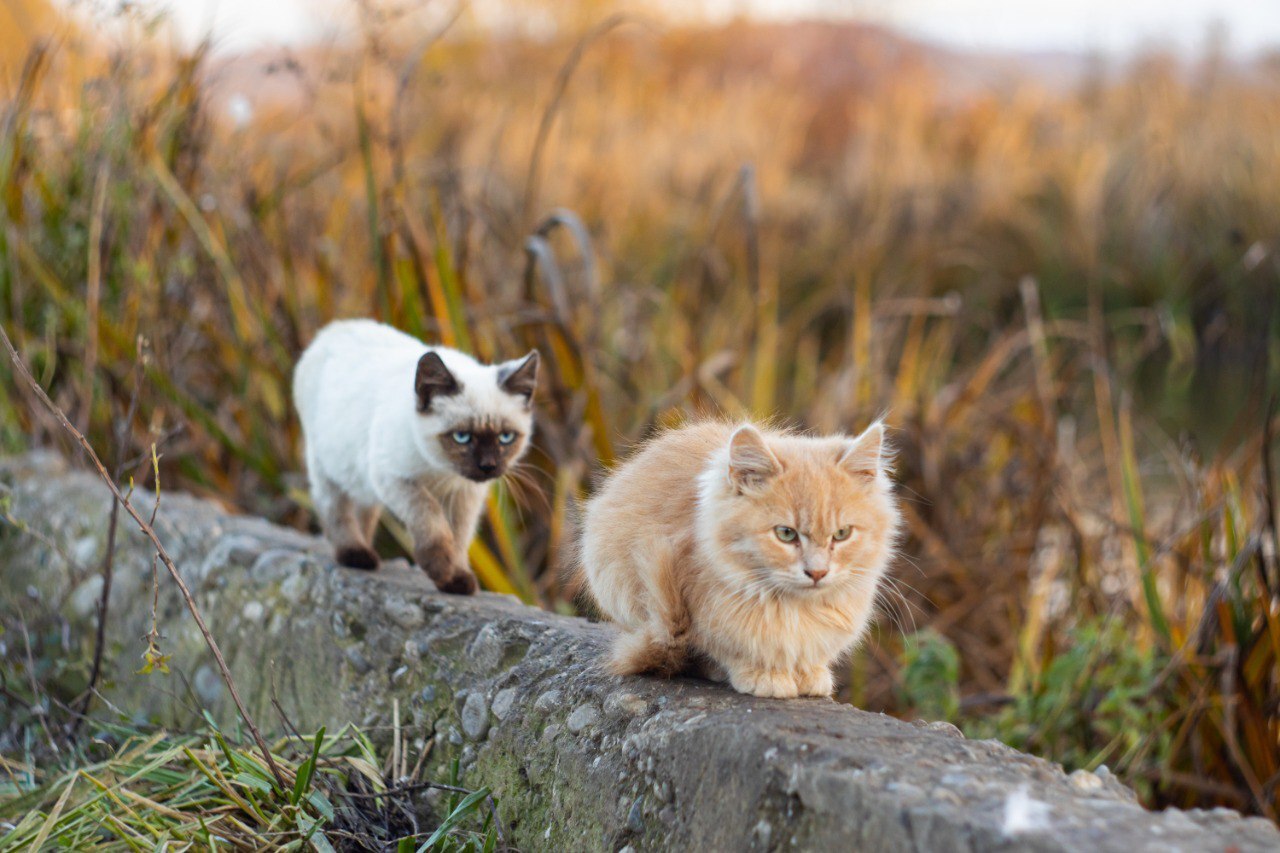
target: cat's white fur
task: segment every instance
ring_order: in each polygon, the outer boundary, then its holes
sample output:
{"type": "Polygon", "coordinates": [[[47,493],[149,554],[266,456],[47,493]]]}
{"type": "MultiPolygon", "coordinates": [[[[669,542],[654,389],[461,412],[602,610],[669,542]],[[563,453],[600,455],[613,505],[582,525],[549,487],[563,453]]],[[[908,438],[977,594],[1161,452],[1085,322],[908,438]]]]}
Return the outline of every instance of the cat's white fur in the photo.
{"type": "Polygon", "coordinates": [[[465,570],[465,549],[475,531],[489,483],[472,481],[457,472],[443,452],[439,437],[480,413],[494,422],[518,425],[522,443],[528,436],[533,422],[527,401],[501,388],[501,374],[519,365],[522,360],[487,366],[461,351],[426,344],[389,326],[370,320],[345,320],[328,324],[307,348],[296,366],[293,391],[305,438],[305,460],[317,511],[335,547],[361,531],[366,546],[380,507],[386,507],[410,528],[416,539],[442,533],[423,512],[432,499],[439,504],[463,564],[452,568],[465,570]],[[418,410],[414,387],[418,362],[429,350],[436,352],[461,386],[460,393],[436,398],[426,413],[418,410]],[[342,529],[351,519],[355,519],[353,531],[342,529]]]}

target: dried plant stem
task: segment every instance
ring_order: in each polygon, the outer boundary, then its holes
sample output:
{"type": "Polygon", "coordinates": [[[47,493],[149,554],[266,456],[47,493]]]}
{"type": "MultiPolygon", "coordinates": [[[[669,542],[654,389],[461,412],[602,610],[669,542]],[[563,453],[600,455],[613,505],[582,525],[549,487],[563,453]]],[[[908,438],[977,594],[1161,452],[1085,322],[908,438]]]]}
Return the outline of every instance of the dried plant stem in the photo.
{"type": "Polygon", "coordinates": [[[153,528],[137,511],[127,496],[123,494],[84,435],[69,421],[65,413],[53,402],[31,374],[15,348],[4,327],[0,324],[0,336],[17,373],[29,386],[49,411],[74,438],[84,451],[120,506],[126,511],[153,545],[159,558],[180,590],[185,602],[214,658],[240,716],[247,726],[267,765],[282,790],[288,789],[285,780],[258,728],[245,707],[218,644],[209,630],[189,589],[153,528]]]}
{"type": "MultiPolygon", "coordinates": [[[[29,633],[25,619],[20,618],[19,622],[21,629],[26,659],[27,673],[33,697],[39,697],[41,693],[36,680],[36,668],[29,633]]],[[[46,714],[41,711],[36,711],[35,716],[44,732],[46,741],[55,754],[60,754],[61,752],[49,729],[46,719],[46,714]]]]}
{"type": "Polygon", "coordinates": [[[573,75],[591,45],[617,27],[631,20],[626,14],[616,14],[607,18],[585,33],[575,45],[557,73],[552,96],[542,114],[531,153],[526,178],[525,192],[522,207],[522,231],[527,231],[532,223],[541,188],[542,159],[552,126],[573,75]]]}
{"type": "MultiPolygon", "coordinates": [[[[77,705],[75,715],[71,723],[72,732],[77,730],[85,718],[96,692],[96,687],[101,676],[101,670],[112,585],[120,502],[113,501],[109,515],[106,546],[100,570],[103,581],[103,585],[98,605],[98,620],[90,676],[83,697],[77,705]]],[[[113,481],[119,482],[127,465],[128,441],[134,417],[136,416],[142,381],[142,367],[145,361],[144,343],[140,337],[137,346],[138,360],[134,369],[133,385],[128,406],[123,418],[116,423],[116,462],[113,481]]],[[[92,388],[92,369],[86,375],[90,377],[89,388],[92,388]]]]}
{"type": "Polygon", "coordinates": [[[73,732],[79,727],[92,702],[100,676],[113,575],[113,568],[120,503],[113,500],[109,516],[106,546],[100,573],[103,580],[103,585],[98,604],[97,627],[91,669],[88,684],[76,708],[77,713],[70,724],[73,732]]]}
{"type": "Polygon", "coordinates": [[[103,230],[106,198],[110,177],[110,163],[104,163],[99,169],[95,182],[91,222],[88,239],[86,312],[87,316],[87,338],[85,354],[85,373],[86,381],[85,396],[79,426],[82,432],[88,430],[93,407],[94,393],[93,381],[98,360],[102,272],[103,230]]]}
{"type": "Polygon", "coordinates": [[[1264,501],[1266,516],[1263,527],[1269,529],[1272,546],[1271,560],[1274,577],[1270,578],[1263,574],[1264,584],[1269,584],[1268,593],[1274,596],[1280,588],[1280,525],[1277,514],[1277,489],[1272,458],[1273,426],[1277,410],[1277,401],[1274,396],[1269,402],[1265,411],[1262,429],[1261,456],[1261,464],[1264,488],[1264,501]]]}

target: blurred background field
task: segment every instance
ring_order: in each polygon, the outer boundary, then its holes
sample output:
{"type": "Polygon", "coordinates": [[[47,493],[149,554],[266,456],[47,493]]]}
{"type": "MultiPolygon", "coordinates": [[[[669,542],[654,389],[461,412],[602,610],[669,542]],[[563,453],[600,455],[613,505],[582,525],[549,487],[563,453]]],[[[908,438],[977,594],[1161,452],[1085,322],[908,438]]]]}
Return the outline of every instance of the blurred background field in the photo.
{"type": "MultiPolygon", "coordinates": [[[[353,3],[353,29],[338,43],[236,53],[178,45],[162,22],[131,6],[100,27],[37,0],[0,3],[0,319],[43,384],[97,446],[119,460],[139,456],[141,484],[156,442],[162,482],[298,527],[311,525],[288,389],[292,362],[320,325],[337,316],[372,315],[419,335],[499,359],[539,346],[546,357],[534,453],[493,501],[472,557],[485,585],[560,610],[576,606],[555,570],[565,542],[567,507],[590,490],[594,475],[655,429],[700,411],[779,417],[812,430],[857,430],[882,413],[893,427],[909,532],[876,632],[849,664],[841,698],[893,714],[945,719],[1076,768],[1109,767],[1153,805],[1226,805],[1275,818],[1280,805],[1280,591],[1273,455],[1280,373],[1280,53],[1239,58],[1212,38],[1193,56],[1146,52],[1120,61],[1076,55],[978,55],[926,44],[877,26],[839,21],[698,23],[600,4],[512,3],[510,26],[438,3],[353,3]]],[[[6,451],[61,441],[7,372],[0,436],[6,451]]]]}

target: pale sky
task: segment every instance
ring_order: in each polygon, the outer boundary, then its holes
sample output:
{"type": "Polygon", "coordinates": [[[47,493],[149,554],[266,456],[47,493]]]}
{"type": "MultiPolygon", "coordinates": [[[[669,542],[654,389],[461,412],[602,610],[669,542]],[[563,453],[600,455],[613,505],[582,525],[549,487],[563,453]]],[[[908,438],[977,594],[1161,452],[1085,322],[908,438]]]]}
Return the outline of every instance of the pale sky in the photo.
{"type": "MultiPolygon", "coordinates": [[[[741,13],[776,19],[823,16],[860,19],[891,24],[904,31],[952,47],[975,49],[993,48],[1030,51],[1063,50],[1125,55],[1155,45],[1192,53],[1204,45],[1213,28],[1222,28],[1231,54],[1244,57],[1280,45],[1280,0],[706,0],[700,5],[719,19],[741,13]]],[[[169,7],[184,37],[197,38],[212,27],[220,50],[236,50],[283,42],[293,43],[324,37],[342,29],[342,0],[142,0],[143,7],[169,7]]],[[[454,3],[437,2],[426,5],[439,9],[454,3]]],[[[681,0],[666,0],[679,8],[681,0]]],[[[61,0],[74,6],[78,0],[61,0]]]]}

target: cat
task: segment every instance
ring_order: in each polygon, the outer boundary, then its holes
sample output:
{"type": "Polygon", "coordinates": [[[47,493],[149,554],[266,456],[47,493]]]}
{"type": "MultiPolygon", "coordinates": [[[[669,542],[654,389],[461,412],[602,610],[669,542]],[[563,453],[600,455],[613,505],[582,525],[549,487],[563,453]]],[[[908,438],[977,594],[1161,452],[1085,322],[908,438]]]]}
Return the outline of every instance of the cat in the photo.
{"type": "Polygon", "coordinates": [[[882,422],[877,422],[857,437],[809,437],[770,428],[703,420],[659,435],[614,472],[584,507],[578,560],[589,590],[605,615],[620,625],[606,664],[613,674],[654,673],[667,676],[692,669],[717,680],[727,680],[736,691],[768,697],[829,696],[833,690],[832,663],[858,643],[873,613],[878,586],[893,556],[900,517],[889,476],[882,422]]]}
{"type": "Polygon", "coordinates": [[[532,428],[532,404],[540,359],[536,349],[521,359],[488,366],[457,350],[425,344],[387,325],[368,320],[344,320],[326,325],[302,354],[295,369],[293,388],[305,444],[305,461],[315,508],[340,564],[356,569],[375,570],[380,562],[371,542],[383,506],[405,524],[413,538],[413,557],[441,591],[472,595],[478,587],[466,557],[491,481],[502,476],[524,454],[532,428]]]}

